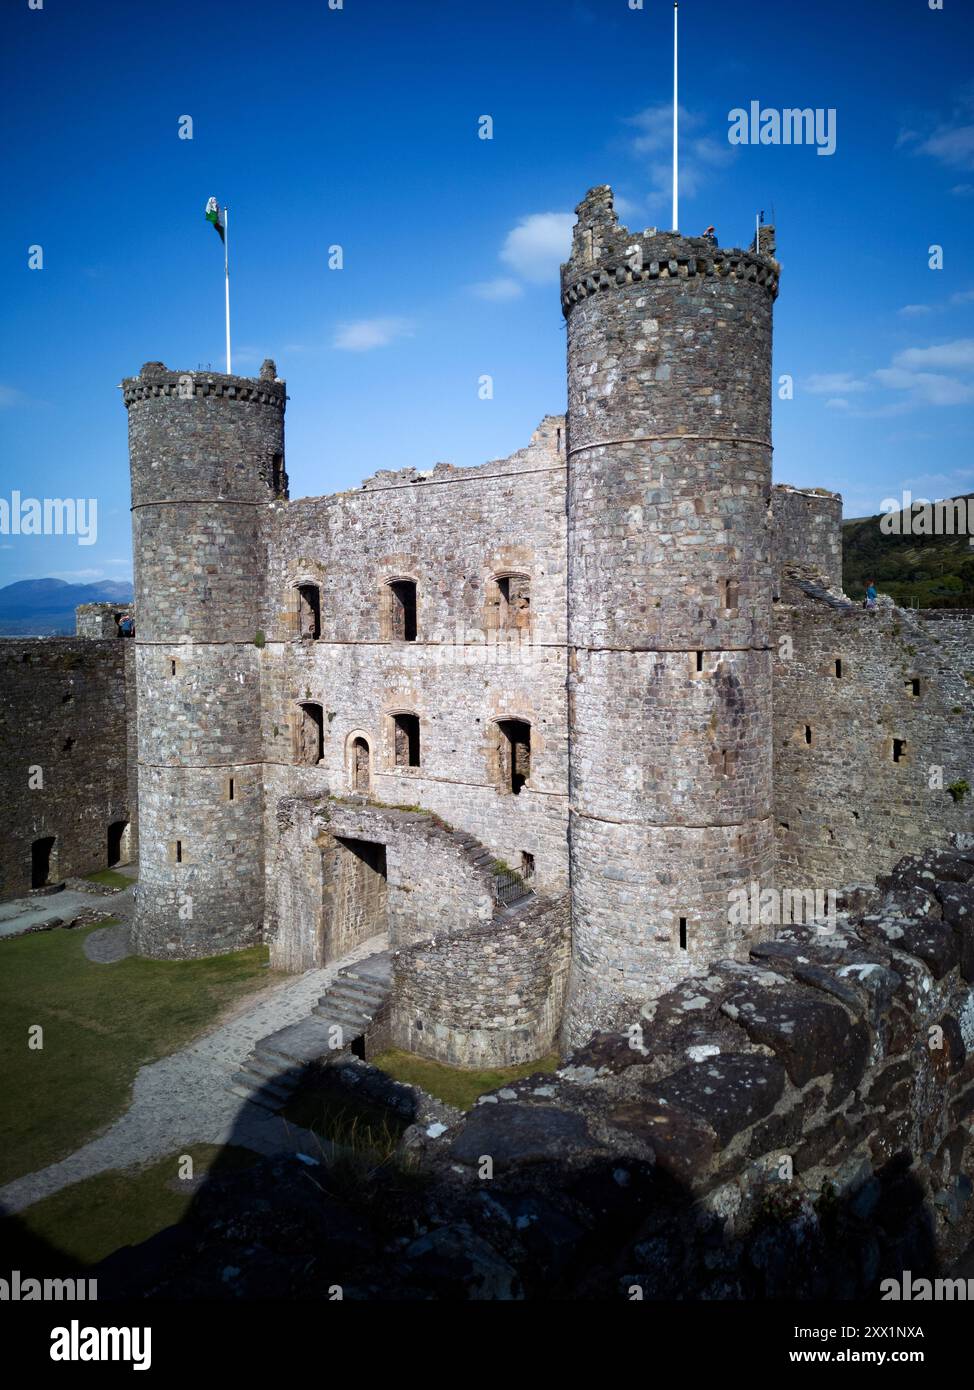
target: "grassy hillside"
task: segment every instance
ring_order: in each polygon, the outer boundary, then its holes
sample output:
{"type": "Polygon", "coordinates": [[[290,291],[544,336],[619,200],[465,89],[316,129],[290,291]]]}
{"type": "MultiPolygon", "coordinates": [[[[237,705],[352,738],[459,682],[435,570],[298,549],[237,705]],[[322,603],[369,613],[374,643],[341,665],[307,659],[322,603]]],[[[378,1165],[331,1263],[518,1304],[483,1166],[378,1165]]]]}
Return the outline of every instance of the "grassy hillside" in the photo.
{"type": "MultiPolygon", "coordinates": [[[[887,535],[880,532],[880,516],[846,520],[843,524],[843,588],[854,598],[861,597],[869,577],[876,579],[878,590],[887,593],[902,606],[914,604],[927,608],[974,608],[974,548],[968,535],[887,535]]],[[[974,494],[969,494],[969,516],[974,517],[974,494]]]]}

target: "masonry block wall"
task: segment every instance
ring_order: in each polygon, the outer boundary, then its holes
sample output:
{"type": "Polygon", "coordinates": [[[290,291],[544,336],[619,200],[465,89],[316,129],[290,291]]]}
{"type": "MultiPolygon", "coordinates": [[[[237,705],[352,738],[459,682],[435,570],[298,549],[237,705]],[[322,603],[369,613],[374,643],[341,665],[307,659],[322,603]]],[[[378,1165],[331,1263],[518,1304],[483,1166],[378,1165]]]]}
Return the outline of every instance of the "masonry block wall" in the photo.
{"type": "Polygon", "coordinates": [[[99,639],[120,638],[118,625],[121,615],[129,610],[126,605],[97,602],[78,606],[75,611],[76,633],[78,637],[99,639]]]}
{"type": "Polygon", "coordinates": [[[133,937],[141,954],[179,959],[236,949],[259,941],[263,922],[262,754],[260,733],[259,614],[265,564],[259,515],[286,487],[283,459],[284,384],[266,362],[259,379],[171,371],[151,362],[122,385],[129,421],[137,623],[135,642],[139,715],[138,786],[142,840],[140,879],[133,937]]]}
{"type": "MultiPolygon", "coordinates": [[[[4,832],[0,838],[0,897],[12,897],[71,875],[83,875],[110,866],[110,826],[125,827],[132,821],[127,752],[131,735],[132,709],[127,703],[126,666],[127,644],[114,637],[103,641],[78,638],[13,639],[0,641],[0,765],[4,770],[4,832]],[[41,878],[43,847],[32,853],[33,844],[50,840],[47,871],[41,878]]],[[[129,857],[131,838],[122,857],[129,857]]]]}
{"type": "Polygon", "coordinates": [[[567,887],[567,728],[565,674],[564,420],[547,416],[526,448],[505,460],[462,470],[443,463],[427,474],[382,472],[356,490],[329,497],[277,502],[266,515],[267,587],[260,625],[267,639],[261,655],[263,741],[267,765],[266,834],[273,835],[277,799],[298,791],[365,792],[379,802],[433,810],[451,825],[468,831],[517,869],[529,854],[538,887],[555,893],[567,887]],[[510,719],[530,726],[530,775],[515,795],[504,761],[502,722],[510,719]],[[394,630],[391,585],[401,581],[415,585],[416,634],[410,641],[394,630]],[[300,734],[310,704],[321,727],[320,755],[313,766],[299,765],[309,751],[300,734]],[[318,637],[302,631],[299,606],[302,585],[319,593],[318,637]],[[413,766],[397,741],[397,715],[418,719],[418,749],[413,766]],[[522,584],[518,609],[503,595],[499,580],[522,584]],[[356,742],[365,776],[357,789],[356,742]]]}
{"type": "Polygon", "coordinates": [[[774,680],[776,870],[777,886],[836,888],[886,872],[903,854],[946,842],[952,832],[974,831],[974,793],[962,787],[974,788],[974,613],[935,610],[915,612],[894,608],[838,612],[818,604],[781,604],[775,611],[776,650],[774,680]]]}
{"type": "Polygon", "coordinates": [[[573,962],[565,1040],[577,1044],[598,1028],[620,1023],[644,999],[669,987],[694,963],[746,950],[747,942],[727,921],[728,891],[746,882],[769,882],[772,867],[770,630],[771,332],[779,266],[770,256],[712,249],[701,239],[630,232],[616,221],[609,188],[593,189],[579,207],[570,261],[562,268],[562,304],[568,323],[568,504],[569,708],[573,962]]]}
{"type": "Polygon", "coordinates": [[[842,590],[842,497],[823,489],[800,489],[777,484],[772,489],[773,563],[775,598],[781,593],[781,581],[787,572],[819,581],[827,590],[842,590]]]}
{"type": "MultiPolygon", "coordinates": [[[[578,1221],[578,1239],[601,1223],[578,1216],[578,1190],[600,1194],[621,1182],[618,1248],[610,1266],[593,1275],[593,1253],[580,1250],[575,1269],[588,1297],[627,1297],[637,1283],[649,1298],[876,1297],[882,1277],[941,1272],[962,1255],[974,1232],[972,1114],[974,1107],[974,856],[969,848],[903,859],[882,888],[828,932],[797,926],[752,949],[750,962],[722,960],[643,1007],[642,1046],[627,1033],[605,1032],[568,1059],[557,1075],[524,1077],[474,1108],[428,1153],[444,1175],[476,1195],[480,1155],[494,1155],[496,1199],[530,1185],[555,1210],[578,1221]]],[[[506,1223],[473,1221],[477,1235],[494,1242],[506,1223]]],[[[515,1249],[500,1247],[517,1266],[515,1249]]]]}
{"type": "Polygon", "coordinates": [[[472,862],[470,853],[454,834],[428,814],[347,802],[312,793],[283,796],[277,804],[275,837],[269,848],[267,936],[273,967],[296,972],[329,963],[378,931],[387,931],[393,948],[406,947],[416,940],[465,932],[490,921],[495,907],[490,869],[472,862]],[[357,914],[362,890],[343,901],[349,878],[367,848],[381,849],[381,856],[363,855],[371,872],[360,875],[366,884],[372,884],[378,910],[349,933],[349,908],[357,914]]]}
{"type": "Polygon", "coordinates": [[[514,924],[492,921],[447,936],[428,938],[399,950],[394,956],[394,992],[387,1026],[391,1044],[448,1065],[471,1068],[514,1066],[540,1058],[557,1046],[570,961],[570,902],[566,894],[559,901],[539,900],[514,924]]]}

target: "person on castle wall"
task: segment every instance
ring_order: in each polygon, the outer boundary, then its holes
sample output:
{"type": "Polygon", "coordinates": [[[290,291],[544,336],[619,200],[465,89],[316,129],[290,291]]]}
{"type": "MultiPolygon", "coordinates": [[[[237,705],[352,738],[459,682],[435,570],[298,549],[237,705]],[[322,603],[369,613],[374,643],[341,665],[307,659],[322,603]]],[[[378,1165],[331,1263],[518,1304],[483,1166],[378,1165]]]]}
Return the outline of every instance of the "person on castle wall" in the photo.
{"type": "Polygon", "coordinates": [[[124,613],[118,621],[118,627],[120,635],[124,638],[134,636],[135,628],[134,621],[130,613],[124,613]]]}
{"type": "Polygon", "coordinates": [[[716,248],[718,246],[718,242],[714,226],[710,225],[703,234],[703,238],[716,248]]]}
{"type": "Polygon", "coordinates": [[[868,610],[875,611],[877,606],[877,598],[878,596],[874,578],[867,580],[866,594],[864,603],[864,607],[868,610]]]}

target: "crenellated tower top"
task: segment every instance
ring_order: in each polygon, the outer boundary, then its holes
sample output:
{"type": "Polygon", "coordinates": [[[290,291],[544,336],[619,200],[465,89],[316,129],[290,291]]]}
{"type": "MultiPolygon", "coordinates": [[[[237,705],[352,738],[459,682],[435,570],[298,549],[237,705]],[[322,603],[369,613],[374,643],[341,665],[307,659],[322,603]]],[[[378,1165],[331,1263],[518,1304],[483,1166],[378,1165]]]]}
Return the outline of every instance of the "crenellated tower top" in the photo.
{"type": "Polygon", "coordinates": [[[653,228],[635,232],[620,224],[614,209],[612,190],[607,184],[591,189],[576,209],[578,220],[574,228],[572,250],[568,261],[561,268],[562,309],[566,317],[576,303],[604,290],[635,283],[702,276],[727,278],[766,286],[773,298],[777,296],[780,267],[775,258],[775,229],[771,226],[761,226],[759,246],[752,242],[748,250],[717,248],[704,237],[689,237],[653,228]]]}

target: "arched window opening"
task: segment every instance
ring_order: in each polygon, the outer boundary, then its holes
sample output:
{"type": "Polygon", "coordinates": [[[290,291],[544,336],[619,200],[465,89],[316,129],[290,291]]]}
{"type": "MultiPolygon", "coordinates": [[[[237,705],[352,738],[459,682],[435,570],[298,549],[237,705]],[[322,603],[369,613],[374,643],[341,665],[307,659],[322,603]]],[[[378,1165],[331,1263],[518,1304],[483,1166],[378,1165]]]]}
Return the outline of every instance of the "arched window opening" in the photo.
{"type": "Polygon", "coordinates": [[[370,751],[368,743],[364,737],[358,736],[352,742],[350,759],[351,787],[353,791],[364,793],[368,792],[370,787],[370,751]]]}

